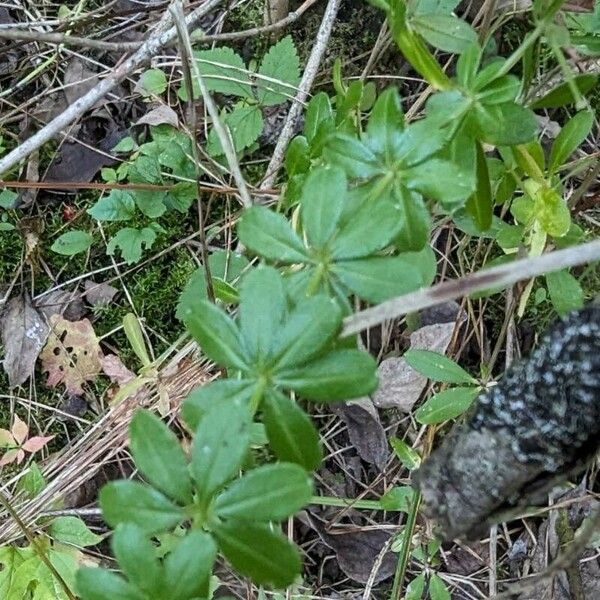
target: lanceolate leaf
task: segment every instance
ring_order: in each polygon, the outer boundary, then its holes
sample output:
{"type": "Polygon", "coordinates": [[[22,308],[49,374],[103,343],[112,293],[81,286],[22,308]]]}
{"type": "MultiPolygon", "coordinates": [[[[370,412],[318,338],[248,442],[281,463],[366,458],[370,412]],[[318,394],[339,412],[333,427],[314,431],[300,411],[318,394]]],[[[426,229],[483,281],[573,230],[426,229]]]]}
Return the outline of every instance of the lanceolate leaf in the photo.
{"type": "Polygon", "coordinates": [[[333,113],[330,101],[328,95],[324,92],[320,92],[312,98],[307,107],[305,117],[304,132],[309,143],[311,143],[316,137],[320,127],[325,123],[331,123],[333,126],[333,113]]]}
{"type": "Polygon", "coordinates": [[[432,397],[416,411],[415,417],[420,424],[437,424],[458,417],[466,411],[479,393],[479,388],[473,387],[456,387],[440,392],[432,397]]]}
{"type": "Polygon", "coordinates": [[[571,155],[589,134],[593,126],[594,120],[594,112],[585,110],[578,113],[567,122],[561,130],[552,147],[549,163],[549,170],[552,172],[560,168],[564,162],[568,160],[571,155]]]}
{"type": "Polygon", "coordinates": [[[446,52],[460,53],[466,50],[473,44],[477,42],[477,34],[473,28],[464,21],[452,15],[443,15],[430,14],[416,17],[410,20],[411,26],[432,45],[437,48],[446,52]]]}
{"type": "Polygon", "coordinates": [[[187,328],[200,345],[203,351],[212,359],[221,364],[241,369],[247,368],[246,360],[242,345],[241,335],[233,320],[220,309],[210,302],[205,300],[200,300],[194,305],[188,308],[183,318],[187,328]]]}
{"type": "Polygon", "coordinates": [[[249,445],[251,416],[250,411],[240,402],[234,403],[221,403],[208,412],[201,420],[195,434],[192,450],[192,474],[194,478],[199,498],[202,502],[206,502],[221,486],[234,476],[241,464],[249,445]]]}
{"type": "Polygon", "coordinates": [[[261,266],[249,273],[245,278],[241,287],[241,299],[239,312],[241,333],[244,339],[246,348],[254,360],[264,359],[269,356],[276,340],[286,311],[286,301],[282,278],[278,271],[271,267],[261,266]]]}
{"type": "Polygon", "coordinates": [[[341,311],[337,303],[330,298],[323,295],[319,295],[300,301],[291,313],[284,326],[278,333],[277,345],[274,354],[276,358],[275,366],[277,370],[300,365],[319,354],[331,340],[340,328],[342,316],[341,311]]]}
{"type": "Polygon", "coordinates": [[[192,499],[191,480],[186,459],[180,444],[174,433],[156,416],[148,411],[138,411],[133,417],[130,427],[130,448],[136,465],[143,475],[152,485],[171,498],[184,505],[190,503],[192,499]]]}
{"type": "Polygon", "coordinates": [[[114,527],[121,523],[130,522],[136,524],[148,534],[157,533],[173,527],[184,519],[184,512],[161,493],[148,486],[138,482],[122,480],[111,482],[104,486],[100,492],[99,498],[104,517],[109,524],[114,527]]]}
{"type": "Polygon", "coordinates": [[[344,169],[349,177],[354,178],[368,178],[381,173],[381,169],[376,156],[365,144],[354,138],[343,134],[336,134],[328,140],[324,152],[325,156],[331,163],[344,169]]]}
{"type": "Polygon", "coordinates": [[[153,545],[150,540],[139,527],[130,523],[124,523],[117,527],[112,538],[112,549],[121,569],[132,583],[142,590],[156,597],[161,594],[162,580],[162,571],[153,545]]]}
{"type": "Polygon", "coordinates": [[[303,227],[309,243],[316,248],[322,248],[330,239],[335,231],[345,203],[347,190],[347,181],[344,172],[338,168],[332,168],[328,169],[322,167],[311,170],[302,188],[302,193],[300,201],[303,227]]]}
{"type": "Polygon", "coordinates": [[[288,397],[275,390],[268,390],[262,403],[263,419],[271,449],[280,460],[298,464],[310,471],[317,469],[322,459],[322,453],[319,441],[319,435],[311,420],[303,410],[288,397]]]}
{"type": "Polygon", "coordinates": [[[292,389],[305,398],[318,401],[332,401],[359,397],[371,393],[377,387],[376,366],[374,360],[369,354],[357,350],[350,349],[331,352],[319,359],[305,366],[281,372],[276,375],[276,382],[284,387],[292,389]]]}
{"type": "Polygon", "coordinates": [[[218,516],[225,519],[236,519],[250,521],[280,521],[292,515],[302,508],[309,502],[313,492],[312,481],[305,470],[299,465],[287,463],[272,464],[255,468],[233,483],[217,497],[215,504],[215,510],[218,516]]]}
{"type": "Polygon", "coordinates": [[[404,356],[405,359],[410,366],[433,381],[452,383],[463,383],[472,384],[477,383],[475,379],[461,367],[452,360],[442,354],[427,350],[409,349],[404,356]]]}
{"type": "Polygon", "coordinates": [[[169,592],[169,600],[185,600],[198,597],[208,597],[209,581],[217,551],[216,545],[212,538],[209,534],[195,530],[191,530],[181,539],[173,551],[169,553],[164,562],[165,587],[169,592]]]}
{"type": "Polygon", "coordinates": [[[238,227],[238,233],[241,243],[251,250],[271,260],[287,263],[303,262],[309,260],[301,240],[293,230],[286,218],[264,207],[255,206],[245,211],[240,219],[238,227]]]}
{"type": "Polygon", "coordinates": [[[392,297],[404,294],[425,286],[431,283],[431,267],[428,253],[423,253],[418,261],[410,259],[409,255],[414,255],[418,253],[406,253],[393,257],[376,257],[347,261],[340,261],[333,266],[332,270],[351,291],[362,299],[375,303],[384,301],[392,297]]]}
{"type": "Polygon", "coordinates": [[[382,92],[375,103],[368,122],[367,128],[367,132],[371,149],[391,160],[393,159],[394,152],[399,142],[400,132],[404,126],[404,115],[402,109],[400,97],[396,88],[392,87],[382,92]]]}
{"type": "Polygon", "coordinates": [[[476,158],[477,186],[475,192],[468,201],[466,205],[466,210],[474,219],[476,224],[480,231],[486,231],[492,225],[493,207],[493,201],[491,189],[490,180],[486,159],[481,143],[477,142],[476,147],[477,151],[476,158]]]}
{"type": "Polygon", "coordinates": [[[82,567],[77,574],[77,591],[83,600],[145,600],[146,596],[132,585],[126,582],[123,578],[112,572],[105,569],[98,568],[82,567]]]}
{"type": "MultiPolygon", "coordinates": [[[[574,103],[575,101],[571,88],[566,81],[558,86],[541,98],[535,101],[531,104],[531,108],[535,109],[548,108],[557,108],[574,103]]],[[[574,77],[573,82],[578,88],[583,96],[593,88],[598,80],[598,74],[584,74],[574,77]]]]}
{"type": "Polygon", "coordinates": [[[256,385],[255,380],[250,380],[222,379],[199,387],[192,391],[184,403],[183,408],[183,417],[192,430],[196,430],[203,416],[211,409],[221,403],[229,402],[247,404],[251,396],[256,385]]]}
{"type": "Polygon", "coordinates": [[[236,570],[242,574],[250,577],[256,584],[273,586],[280,589],[292,584],[300,572],[301,562],[297,549],[280,533],[267,524],[235,521],[230,521],[222,524],[214,532],[222,552],[236,570]]]}

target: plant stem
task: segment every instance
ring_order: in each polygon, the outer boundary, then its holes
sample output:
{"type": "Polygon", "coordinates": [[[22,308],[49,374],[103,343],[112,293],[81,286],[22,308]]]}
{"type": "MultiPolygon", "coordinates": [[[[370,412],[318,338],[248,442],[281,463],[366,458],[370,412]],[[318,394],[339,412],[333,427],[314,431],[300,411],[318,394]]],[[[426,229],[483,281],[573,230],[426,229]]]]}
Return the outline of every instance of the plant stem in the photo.
{"type": "Polygon", "coordinates": [[[506,61],[503,66],[496,75],[496,79],[509,73],[512,68],[518,63],[526,52],[544,32],[548,24],[552,21],[564,2],[564,0],[555,0],[548,8],[546,13],[531,33],[527,35],[521,44],[506,61]]]}
{"type": "Polygon", "coordinates": [[[405,527],[401,533],[405,539],[401,549],[396,568],[390,600],[399,600],[409,560],[411,547],[411,541],[415,526],[422,495],[418,492],[415,492],[413,501],[405,527]]]}

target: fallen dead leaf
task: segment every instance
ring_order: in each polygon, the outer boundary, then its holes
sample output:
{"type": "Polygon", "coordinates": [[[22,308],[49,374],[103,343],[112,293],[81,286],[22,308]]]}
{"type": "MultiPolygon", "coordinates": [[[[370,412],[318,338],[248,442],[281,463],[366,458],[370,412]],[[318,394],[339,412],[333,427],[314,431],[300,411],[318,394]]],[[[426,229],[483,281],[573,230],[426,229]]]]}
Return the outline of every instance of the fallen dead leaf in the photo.
{"type": "Polygon", "coordinates": [[[9,384],[11,388],[21,385],[26,381],[33,372],[35,363],[48,335],[48,328],[43,317],[38,310],[34,307],[28,294],[25,293],[10,300],[2,316],[0,324],[4,354],[3,367],[8,376],[9,384]]]}
{"type": "MultiPolygon", "coordinates": [[[[345,533],[334,534],[327,532],[326,528],[314,515],[310,515],[308,521],[324,543],[335,552],[339,566],[346,576],[362,584],[368,583],[376,562],[385,545],[390,541],[391,533],[379,529],[371,530],[358,530],[345,533]]],[[[389,550],[384,555],[373,580],[375,584],[379,583],[392,576],[395,572],[397,560],[396,555],[389,550]]]]}
{"type": "Polygon", "coordinates": [[[108,305],[113,300],[114,296],[118,293],[118,289],[106,282],[95,282],[91,280],[86,280],[84,285],[85,290],[84,295],[89,304],[94,307],[100,307],[108,305]]]}
{"type": "Polygon", "coordinates": [[[350,441],[362,459],[367,462],[376,466],[379,470],[383,471],[389,454],[387,438],[379,417],[377,410],[369,398],[361,398],[344,404],[334,406],[334,410],[346,424],[350,441]]]}
{"type": "Polygon", "coordinates": [[[48,372],[47,386],[56,387],[59,383],[63,383],[69,393],[79,395],[83,394],[83,383],[94,380],[100,372],[102,355],[99,344],[91,323],[88,319],[72,322],[65,319],[59,315],[53,315],[50,319],[50,327],[51,331],[46,344],[40,356],[42,363],[43,370],[48,372]]]}
{"type": "Polygon", "coordinates": [[[37,305],[42,314],[48,319],[55,314],[60,314],[70,321],[80,320],[84,315],[86,311],[85,307],[79,295],[72,292],[61,290],[54,290],[45,295],[38,301],[37,305]]]}
{"type": "Polygon", "coordinates": [[[65,70],[63,87],[66,98],[69,105],[75,102],[97,85],[99,81],[97,73],[90,70],[84,61],[74,56],[69,62],[65,70]]]}
{"type": "MultiPolygon", "coordinates": [[[[408,413],[419,399],[427,384],[427,379],[409,366],[403,357],[391,357],[382,361],[378,368],[379,386],[376,392],[372,395],[373,403],[379,408],[397,408],[403,412],[408,413]]],[[[450,343],[456,324],[456,309],[453,314],[450,306],[447,310],[442,307],[435,312],[427,313],[422,316],[423,322],[430,323],[413,332],[410,337],[410,348],[429,350],[444,354],[450,343]],[[433,318],[442,320],[451,317],[452,321],[432,323],[433,318]]]]}
{"type": "Polygon", "coordinates": [[[166,104],[160,104],[160,105],[152,109],[138,120],[134,125],[141,125],[143,124],[153,126],[157,126],[163,124],[168,124],[175,128],[177,128],[179,124],[177,113],[166,104]]]}
{"type": "Polygon", "coordinates": [[[111,382],[121,386],[136,378],[136,375],[128,369],[117,355],[111,354],[104,356],[100,359],[102,370],[109,378],[111,382]]]}

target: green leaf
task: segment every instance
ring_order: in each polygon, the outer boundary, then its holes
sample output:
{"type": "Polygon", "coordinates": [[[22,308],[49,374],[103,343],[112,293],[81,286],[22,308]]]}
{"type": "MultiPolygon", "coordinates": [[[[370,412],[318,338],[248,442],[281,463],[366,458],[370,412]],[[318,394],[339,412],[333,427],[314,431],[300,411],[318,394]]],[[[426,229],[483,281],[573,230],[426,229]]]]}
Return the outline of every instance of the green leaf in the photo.
{"type": "Polygon", "coordinates": [[[323,126],[329,124],[333,127],[333,112],[330,100],[328,96],[325,92],[318,92],[310,101],[306,110],[304,126],[304,133],[308,142],[312,144],[313,140],[317,137],[319,130],[322,130],[323,126]]]}
{"type": "Polygon", "coordinates": [[[521,83],[517,77],[511,75],[508,75],[495,79],[484,86],[475,86],[477,100],[486,105],[501,104],[514,101],[520,91],[521,83]]]}
{"type": "Polygon", "coordinates": [[[447,589],[445,584],[441,578],[433,572],[430,576],[429,585],[429,592],[430,600],[451,600],[451,595],[447,589]]]}
{"type": "Polygon", "coordinates": [[[513,103],[506,103],[495,105],[476,105],[475,116],[478,125],[480,140],[498,146],[510,146],[527,143],[535,137],[538,127],[537,121],[533,112],[527,108],[513,103]]]}
{"type": "Polygon", "coordinates": [[[278,463],[280,464],[264,465],[253,469],[239,479],[230,484],[228,488],[217,497],[214,505],[216,513],[220,518],[248,521],[280,521],[296,513],[310,501],[313,491],[312,481],[305,469],[298,465],[289,463],[278,463]]]}
{"type": "Polygon", "coordinates": [[[405,596],[405,600],[422,600],[425,587],[425,576],[423,572],[410,582],[406,590],[405,596]]]}
{"type": "Polygon", "coordinates": [[[215,543],[210,535],[196,530],[192,530],[186,534],[184,538],[180,540],[174,550],[168,554],[164,562],[164,586],[169,592],[169,600],[187,600],[198,597],[209,597],[208,593],[213,564],[216,558],[217,548],[215,543]]]}
{"type": "Polygon", "coordinates": [[[406,186],[410,189],[415,190],[427,197],[437,200],[446,208],[451,210],[462,204],[473,193],[473,187],[471,179],[463,169],[454,163],[439,158],[431,158],[413,167],[407,172],[406,186]]]}
{"type": "Polygon", "coordinates": [[[471,89],[476,77],[481,60],[482,54],[482,50],[478,43],[474,43],[462,52],[457,61],[456,68],[456,78],[459,85],[467,89],[471,89]]]}
{"type": "MultiPolygon", "coordinates": [[[[258,138],[262,132],[263,128],[263,120],[260,108],[256,105],[246,105],[240,103],[235,105],[232,112],[226,114],[223,120],[223,124],[227,126],[231,135],[235,151],[240,152],[253,144],[258,138]]],[[[214,128],[209,133],[207,144],[207,151],[212,156],[221,156],[224,152],[221,142],[214,128]]]]}
{"type": "Polygon", "coordinates": [[[251,414],[247,406],[242,401],[219,404],[205,414],[202,418],[194,436],[191,467],[200,501],[205,503],[225,483],[234,476],[240,467],[249,445],[250,437],[250,424],[252,420],[251,414]]]}
{"type": "Polygon", "coordinates": [[[409,512],[414,498],[415,491],[409,486],[399,486],[394,487],[380,498],[380,503],[383,509],[389,511],[398,511],[409,512]]]}
{"type": "Polygon", "coordinates": [[[552,273],[548,273],[545,277],[549,295],[553,306],[556,311],[560,316],[564,316],[574,310],[582,309],[584,305],[584,295],[580,283],[566,269],[552,273]]]}
{"type": "Polygon", "coordinates": [[[43,475],[36,462],[32,461],[29,465],[28,469],[24,476],[20,478],[16,488],[20,491],[24,491],[29,498],[35,498],[46,486],[46,482],[43,475]]]}
{"type": "Polygon", "coordinates": [[[93,241],[92,235],[87,232],[79,230],[73,230],[65,233],[55,240],[51,247],[51,250],[59,254],[70,256],[86,251],[91,245],[93,241]]]}
{"type": "Polygon", "coordinates": [[[148,411],[138,410],[132,419],[130,426],[130,449],[136,465],[146,480],[163,493],[182,504],[189,504],[192,499],[191,479],[188,470],[187,462],[179,441],[173,432],[155,415],[148,411]]]}
{"type": "Polygon", "coordinates": [[[393,191],[394,199],[400,208],[402,217],[400,218],[401,226],[395,240],[396,247],[403,252],[414,251],[412,252],[420,251],[425,247],[428,241],[431,228],[431,220],[429,212],[424,203],[421,195],[410,191],[402,185],[396,184],[393,191]]]}
{"type": "Polygon", "coordinates": [[[459,0],[416,0],[413,5],[414,14],[421,15],[432,15],[449,14],[459,5],[459,0]]]}
{"type": "Polygon", "coordinates": [[[411,447],[407,443],[400,439],[393,436],[390,440],[390,444],[394,452],[404,467],[411,471],[418,469],[421,463],[421,456],[411,447]]]}
{"type": "MultiPolygon", "coordinates": [[[[243,59],[227,46],[213,49],[193,52],[201,74],[209,91],[251,99],[253,99],[250,75],[244,64],[243,59]]],[[[178,92],[178,96],[185,101],[189,100],[188,90],[183,86],[178,92]]],[[[193,96],[195,100],[200,97],[200,92],[198,82],[193,80],[193,96]]]]}
{"type": "Polygon", "coordinates": [[[336,260],[345,260],[367,256],[389,245],[401,228],[402,222],[403,207],[391,197],[383,195],[365,201],[345,222],[340,228],[331,245],[331,257],[336,260]]]}
{"type": "Polygon", "coordinates": [[[309,169],[310,165],[310,149],[307,140],[304,136],[298,136],[293,138],[286,151],[285,160],[285,166],[286,172],[289,178],[306,173],[309,169]]]}
{"type": "Polygon", "coordinates": [[[427,42],[436,48],[446,52],[459,53],[466,51],[473,44],[477,43],[477,33],[471,26],[464,21],[452,15],[427,14],[420,17],[418,16],[411,18],[410,23],[413,29],[426,39],[427,42]]]}
{"type": "Polygon", "coordinates": [[[422,424],[437,424],[457,417],[465,412],[479,393],[481,389],[474,387],[456,387],[440,392],[429,399],[416,411],[415,416],[416,420],[422,424]]]}
{"type": "Polygon", "coordinates": [[[341,169],[336,167],[331,168],[319,167],[312,170],[307,177],[303,186],[300,200],[302,221],[303,228],[309,242],[314,248],[323,248],[333,235],[336,230],[345,203],[347,191],[347,182],[345,174],[341,169]]]}
{"type": "Polygon", "coordinates": [[[539,190],[535,195],[535,215],[543,230],[550,235],[556,237],[560,237],[564,235],[568,232],[571,225],[571,217],[569,208],[565,200],[553,188],[539,188],[539,190]]]}
{"type": "Polygon", "coordinates": [[[404,126],[404,115],[399,94],[395,87],[390,87],[381,93],[375,103],[369,119],[366,132],[369,138],[369,144],[372,150],[385,156],[387,160],[392,160],[399,143],[400,133],[404,126]]]}
{"type": "Polygon", "coordinates": [[[582,143],[589,134],[594,124],[594,115],[593,111],[584,110],[578,113],[565,124],[556,138],[552,147],[549,162],[549,171],[554,172],[562,166],[582,143]]]}
{"type": "Polygon", "coordinates": [[[319,435],[311,420],[299,406],[288,397],[273,389],[269,389],[265,395],[262,405],[263,413],[263,420],[271,449],[280,460],[298,464],[307,470],[312,471],[318,468],[322,459],[322,453],[319,441],[319,435]]]}
{"type": "Polygon", "coordinates": [[[52,522],[49,531],[52,538],[59,542],[73,545],[79,547],[95,546],[102,541],[103,537],[94,533],[90,530],[82,519],[72,516],[56,517],[52,522]]]}
{"type": "Polygon", "coordinates": [[[404,253],[398,256],[390,257],[374,257],[363,259],[347,261],[339,261],[331,269],[354,294],[369,302],[376,303],[410,292],[414,291],[431,283],[431,261],[428,253],[404,253]]]}
{"type": "Polygon", "coordinates": [[[135,217],[136,207],[132,194],[123,190],[116,189],[111,191],[109,195],[98,200],[94,206],[87,210],[89,215],[96,220],[109,222],[128,221],[135,217]]]}
{"type": "Polygon", "coordinates": [[[328,138],[323,154],[328,162],[343,169],[350,178],[368,178],[381,173],[382,171],[376,156],[373,151],[363,143],[356,139],[347,135],[341,134],[336,134],[328,138]]]}
{"type": "Polygon", "coordinates": [[[342,314],[338,304],[332,299],[323,295],[318,295],[313,297],[301,300],[294,308],[283,327],[279,329],[274,357],[276,357],[275,368],[282,369],[299,365],[319,354],[333,338],[341,326],[342,314]]]}
{"type": "Polygon", "coordinates": [[[135,481],[120,480],[108,483],[100,490],[99,499],[105,520],[114,528],[120,523],[130,522],[137,525],[148,534],[153,534],[172,528],[185,518],[185,513],[161,493],[146,485],[135,481]]]}
{"type": "Polygon", "coordinates": [[[199,300],[196,304],[188,308],[184,316],[185,325],[192,336],[200,345],[203,351],[213,360],[218,363],[243,370],[247,369],[246,357],[240,333],[235,323],[225,312],[207,300],[199,300]]]}
{"type": "Polygon", "coordinates": [[[162,570],[153,544],[142,529],[132,523],[124,523],[118,525],[112,537],[111,544],[113,552],[123,572],[131,583],[153,597],[160,597],[162,584],[162,570]]]}
{"type": "Polygon", "coordinates": [[[184,403],[183,408],[183,417],[192,430],[196,430],[202,418],[212,407],[221,403],[227,402],[247,404],[257,383],[252,380],[245,380],[225,379],[216,381],[201,386],[192,391],[184,403]]]}
{"type": "MultiPolygon", "coordinates": [[[[575,98],[568,82],[564,82],[531,104],[531,108],[535,110],[545,108],[558,108],[572,104],[576,102],[575,98]]],[[[582,96],[584,96],[596,85],[598,78],[598,74],[584,74],[573,77],[573,84],[577,86],[582,96]]]]}
{"type": "Polygon", "coordinates": [[[146,596],[140,592],[132,585],[128,583],[121,577],[105,569],[84,567],[77,572],[77,591],[82,600],[146,600],[146,596]]]}
{"type": "Polygon", "coordinates": [[[18,198],[18,194],[11,190],[5,189],[0,192],[0,207],[6,209],[12,209],[16,207],[16,202],[18,198]]]}
{"type": "Polygon", "coordinates": [[[135,190],[132,195],[135,202],[138,208],[143,214],[151,219],[155,219],[163,215],[167,209],[165,202],[170,196],[166,193],[161,191],[141,190],[135,190]]]}
{"type": "Polygon", "coordinates": [[[131,228],[127,227],[120,230],[117,233],[109,242],[107,248],[107,255],[113,256],[117,248],[120,248],[121,254],[124,260],[128,264],[133,264],[137,262],[141,259],[143,245],[147,249],[151,248],[156,238],[156,234],[154,230],[149,227],[145,227],[142,229],[131,228]]]}
{"type": "Polygon", "coordinates": [[[297,549],[283,535],[266,524],[258,523],[229,521],[220,525],[214,532],[222,552],[235,569],[242,575],[250,577],[255,584],[272,586],[279,589],[285,588],[293,583],[300,572],[301,562],[297,549]]]}
{"type": "Polygon", "coordinates": [[[257,78],[258,91],[257,98],[260,104],[267,106],[280,104],[294,97],[297,91],[297,86],[300,80],[300,67],[299,58],[291,36],[288,35],[272,46],[264,57],[258,72],[258,75],[269,79],[257,78]]]}
{"type": "Polygon", "coordinates": [[[162,183],[162,175],[160,165],[155,157],[147,155],[139,155],[133,163],[129,165],[129,178],[132,182],[154,184],[158,184],[162,183]]]}
{"type": "Polygon", "coordinates": [[[167,79],[165,73],[159,69],[147,69],[142,75],[140,79],[140,84],[143,89],[150,94],[154,94],[158,95],[163,93],[168,87],[167,79]]]}
{"type": "Polygon", "coordinates": [[[282,277],[275,268],[264,266],[260,266],[253,270],[245,277],[241,287],[239,314],[240,330],[245,343],[245,347],[255,362],[260,362],[271,355],[271,351],[276,340],[286,311],[286,300],[282,277]]]}
{"type": "Polygon", "coordinates": [[[404,354],[404,358],[411,367],[433,381],[451,383],[463,383],[476,384],[477,380],[475,379],[454,361],[442,354],[427,350],[410,349],[404,354]]]}
{"type": "Polygon", "coordinates": [[[264,207],[255,206],[244,211],[238,225],[238,235],[241,243],[252,251],[270,260],[286,263],[304,262],[309,260],[301,240],[293,230],[285,217],[264,207]]]}
{"type": "Polygon", "coordinates": [[[480,231],[486,231],[491,227],[493,214],[493,200],[489,175],[486,158],[483,148],[480,142],[476,142],[476,162],[477,184],[475,192],[468,200],[466,206],[466,212],[474,218],[475,223],[480,231]]]}
{"type": "Polygon", "coordinates": [[[144,367],[148,366],[152,363],[146,346],[146,342],[139,319],[132,313],[127,313],[123,318],[122,322],[125,335],[132,349],[144,367]]]}
{"type": "Polygon", "coordinates": [[[113,152],[120,153],[129,153],[137,148],[137,144],[133,138],[129,136],[126,136],[119,141],[116,146],[113,147],[113,152]]]}
{"type": "Polygon", "coordinates": [[[304,366],[290,369],[277,373],[275,377],[277,383],[283,387],[292,389],[305,398],[317,401],[332,401],[356,398],[369,394],[377,388],[376,364],[373,358],[367,353],[352,349],[343,349],[334,351],[304,366]]]}

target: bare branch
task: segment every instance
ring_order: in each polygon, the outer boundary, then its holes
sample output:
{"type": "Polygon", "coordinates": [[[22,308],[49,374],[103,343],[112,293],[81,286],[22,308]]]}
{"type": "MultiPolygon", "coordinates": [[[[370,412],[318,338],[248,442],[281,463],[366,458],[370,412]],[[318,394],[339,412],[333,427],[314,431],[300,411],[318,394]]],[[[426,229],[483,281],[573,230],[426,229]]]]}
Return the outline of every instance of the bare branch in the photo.
{"type": "MultiPolygon", "coordinates": [[[[39,131],[5,156],[0,161],[0,174],[7,171],[60,132],[83,114],[134,71],[177,37],[177,31],[167,10],[150,36],[134,54],[117,67],[102,81],[39,131]]],[[[222,0],[206,0],[201,6],[193,11],[186,19],[186,27],[191,27],[201,18],[221,3],[222,0]]]]}
{"type": "Polygon", "coordinates": [[[548,253],[538,257],[522,259],[508,264],[482,270],[459,279],[445,281],[434,286],[392,299],[348,317],[344,321],[342,336],[349,336],[394,318],[483,290],[498,287],[507,287],[520,281],[563,269],[580,265],[600,259],[600,239],[588,243],[548,253]]]}

